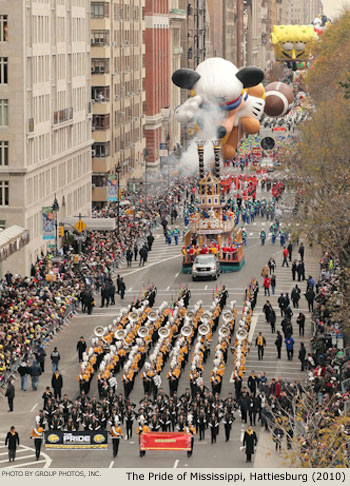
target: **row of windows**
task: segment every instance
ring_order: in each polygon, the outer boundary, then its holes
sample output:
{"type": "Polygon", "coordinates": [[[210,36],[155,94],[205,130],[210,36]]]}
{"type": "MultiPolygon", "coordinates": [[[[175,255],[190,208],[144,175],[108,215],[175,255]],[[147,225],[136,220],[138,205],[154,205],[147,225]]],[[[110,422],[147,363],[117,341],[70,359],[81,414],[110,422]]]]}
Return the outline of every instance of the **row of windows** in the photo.
{"type": "Polygon", "coordinates": [[[64,187],[72,182],[83,177],[91,172],[90,153],[88,150],[86,153],[82,154],[60,164],[39,174],[34,175],[26,180],[26,205],[28,206],[64,187]]]}

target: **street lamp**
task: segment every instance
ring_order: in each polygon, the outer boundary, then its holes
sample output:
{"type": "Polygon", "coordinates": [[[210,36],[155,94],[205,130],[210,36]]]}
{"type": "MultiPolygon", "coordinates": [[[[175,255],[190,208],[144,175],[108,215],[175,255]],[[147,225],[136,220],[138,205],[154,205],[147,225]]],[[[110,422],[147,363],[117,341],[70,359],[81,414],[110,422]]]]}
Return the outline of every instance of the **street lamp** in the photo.
{"type": "Polygon", "coordinates": [[[116,168],[117,180],[117,192],[118,196],[117,203],[117,225],[118,235],[119,237],[120,221],[119,223],[120,215],[120,174],[122,169],[121,168],[119,161],[118,160],[118,164],[116,168]]]}
{"type": "Polygon", "coordinates": [[[56,257],[58,254],[58,226],[57,217],[59,209],[59,205],[55,193],[55,196],[54,201],[52,206],[52,210],[55,215],[55,251],[56,257]]]}

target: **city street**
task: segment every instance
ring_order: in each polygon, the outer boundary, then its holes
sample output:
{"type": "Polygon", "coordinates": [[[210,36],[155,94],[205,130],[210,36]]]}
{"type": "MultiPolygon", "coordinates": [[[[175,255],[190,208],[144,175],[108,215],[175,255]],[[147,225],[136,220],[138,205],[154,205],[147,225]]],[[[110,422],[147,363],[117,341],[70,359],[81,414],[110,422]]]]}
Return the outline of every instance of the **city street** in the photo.
{"type": "MultiPolygon", "coordinates": [[[[204,307],[209,307],[217,288],[224,284],[229,292],[228,302],[236,299],[239,317],[242,306],[245,289],[254,276],[260,281],[260,291],[251,326],[255,331],[247,362],[246,380],[253,369],[257,376],[264,370],[269,381],[274,377],[290,381],[304,381],[305,373],[300,372],[300,364],[295,355],[293,362],[289,362],[283,345],[281,361],[276,360],[275,338],[265,320],[262,308],[266,300],[263,296],[261,270],[271,256],[275,258],[277,266],[276,273],[277,282],[276,295],[269,297],[277,316],[276,330],[280,328],[280,315],[277,300],[280,293],[291,292],[293,284],[290,268],[282,267],[282,249],[278,241],[273,246],[269,237],[263,247],[260,243],[259,234],[263,228],[268,234],[269,222],[258,216],[253,224],[246,225],[247,234],[246,263],[240,272],[221,275],[217,282],[209,281],[192,282],[191,275],[181,274],[181,246],[166,245],[161,229],[156,229],[154,244],[145,267],[139,267],[135,261],[131,268],[122,267],[119,272],[124,278],[127,290],[124,302],[117,294],[115,306],[100,309],[98,296],[97,306],[91,316],[78,312],[64,329],[55,338],[47,348],[47,355],[56,345],[61,355],[60,367],[64,382],[63,391],[71,399],[76,398],[79,389],[77,379],[79,368],[76,350],[76,342],[82,334],[89,345],[96,326],[108,326],[121,308],[132,302],[151,283],[155,283],[158,291],[154,309],[165,300],[169,303],[177,296],[180,286],[187,285],[191,289],[190,309],[201,299],[204,307]],[[258,361],[257,352],[254,345],[256,335],[261,330],[267,342],[263,361],[258,361]]],[[[217,444],[211,445],[208,430],[206,440],[200,441],[196,437],[193,456],[188,459],[185,452],[149,452],[141,459],[138,453],[138,438],[135,432],[136,426],[134,422],[134,435],[130,441],[121,440],[118,458],[112,461],[111,444],[108,450],[82,451],[47,450],[38,464],[28,448],[11,467],[37,467],[74,467],[78,464],[87,467],[178,467],[246,467],[245,456],[241,449],[244,426],[241,422],[239,412],[236,412],[230,442],[225,443],[222,424],[217,444]]],[[[51,380],[51,363],[47,357],[45,373],[41,377],[38,391],[20,391],[20,382],[16,380],[16,394],[14,412],[10,415],[6,410],[0,413],[0,437],[4,437],[9,425],[15,424],[24,447],[34,447],[29,437],[36,415],[42,406],[42,393],[51,380]]],[[[317,275],[319,262],[317,253],[306,247],[306,275],[317,275]]],[[[231,380],[232,356],[229,352],[221,395],[223,399],[234,389],[231,380]]],[[[258,446],[258,456],[262,458],[271,445],[270,433],[262,432],[260,424],[255,428],[261,440],[258,446]]],[[[302,295],[299,309],[307,315],[305,343],[308,348],[311,334],[310,320],[306,301],[302,295]]],[[[142,380],[139,373],[130,399],[137,404],[143,396],[142,380]]],[[[182,394],[188,386],[189,364],[181,374],[178,395],[182,394]]],[[[204,370],[204,383],[210,388],[209,378],[213,363],[210,356],[204,370]]],[[[169,366],[168,362],[161,375],[163,388],[168,394],[167,372],[169,366]]],[[[2,447],[3,454],[0,458],[0,467],[7,467],[6,449],[2,447]]],[[[295,333],[295,351],[299,349],[300,338],[295,333]]],[[[124,390],[118,374],[118,392],[124,390]]],[[[97,391],[93,379],[90,395],[97,391]]],[[[305,292],[306,282],[300,282],[301,291],[305,292]]],[[[211,344],[214,349],[217,339],[217,331],[211,344]]],[[[295,314],[292,323],[296,329],[295,314]]],[[[1,411],[7,408],[4,402],[1,411]]]]}

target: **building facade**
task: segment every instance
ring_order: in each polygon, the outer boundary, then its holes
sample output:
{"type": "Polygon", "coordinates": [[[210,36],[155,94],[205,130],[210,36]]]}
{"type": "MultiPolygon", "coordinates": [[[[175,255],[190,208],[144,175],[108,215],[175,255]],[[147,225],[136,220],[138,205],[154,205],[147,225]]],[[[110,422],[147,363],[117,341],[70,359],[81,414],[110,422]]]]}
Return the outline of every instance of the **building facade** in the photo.
{"type": "Polygon", "coordinates": [[[246,64],[258,66],[265,70],[269,69],[273,60],[273,50],[270,41],[270,23],[271,7],[270,0],[263,0],[259,1],[249,0],[245,3],[246,7],[245,18],[246,23],[245,27],[246,37],[246,64]]]}
{"type": "Polygon", "coordinates": [[[223,57],[238,66],[237,51],[237,4],[236,0],[223,0],[222,19],[222,35],[223,57]]]}
{"type": "Polygon", "coordinates": [[[0,2],[0,192],[0,218],[2,228],[17,224],[30,231],[30,242],[22,251],[7,259],[7,266],[14,273],[29,274],[30,264],[47,251],[49,245],[53,246],[54,240],[43,240],[43,225],[42,208],[52,206],[55,196],[59,206],[57,217],[58,223],[63,217],[81,214],[89,216],[91,209],[91,138],[90,37],[89,27],[90,17],[90,0],[63,0],[19,1],[5,0],[0,2]]]}
{"type": "Polygon", "coordinates": [[[145,169],[144,158],[145,143],[144,132],[145,121],[143,116],[145,100],[145,57],[143,9],[145,5],[144,0],[92,0],[91,5],[91,96],[93,103],[93,136],[94,142],[92,150],[92,204],[101,208],[108,200],[108,177],[114,175],[119,164],[121,168],[120,177],[121,186],[126,186],[128,179],[142,177],[145,169]]]}
{"type": "Polygon", "coordinates": [[[150,169],[156,169],[166,161],[169,148],[170,132],[170,41],[169,0],[146,0],[145,5],[145,34],[146,56],[146,78],[145,82],[146,100],[144,107],[144,112],[146,116],[146,122],[144,132],[146,138],[147,154],[147,167],[150,169]]]}
{"type": "Polygon", "coordinates": [[[181,28],[186,20],[186,11],[179,8],[179,0],[169,0],[169,11],[170,33],[170,57],[169,61],[170,71],[170,115],[169,148],[169,155],[177,156],[178,155],[181,143],[181,126],[178,121],[174,119],[174,114],[176,107],[180,105],[181,101],[181,94],[179,88],[174,85],[171,81],[171,76],[176,70],[181,68],[181,59],[184,49],[181,43],[181,28]]]}

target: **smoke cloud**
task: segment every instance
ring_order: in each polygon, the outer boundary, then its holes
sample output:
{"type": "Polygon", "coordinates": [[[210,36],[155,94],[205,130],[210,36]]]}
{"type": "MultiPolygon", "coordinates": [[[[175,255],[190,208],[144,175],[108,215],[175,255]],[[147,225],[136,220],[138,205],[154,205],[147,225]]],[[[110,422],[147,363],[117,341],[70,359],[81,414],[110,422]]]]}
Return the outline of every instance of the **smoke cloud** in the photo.
{"type": "Polygon", "coordinates": [[[195,122],[200,128],[193,140],[191,140],[186,151],[181,156],[181,168],[186,172],[192,174],[198,172],[198,160],[196,140],[197,139],[203,140],[204,144],[204,162],[207,169],[213,164],[214,156],[212,140],[216,139],[217,128],[224,117],[224,113],[217,105],[211,104],[206,104],[205,108],[201,108],[195,115],[195,122]]]}

